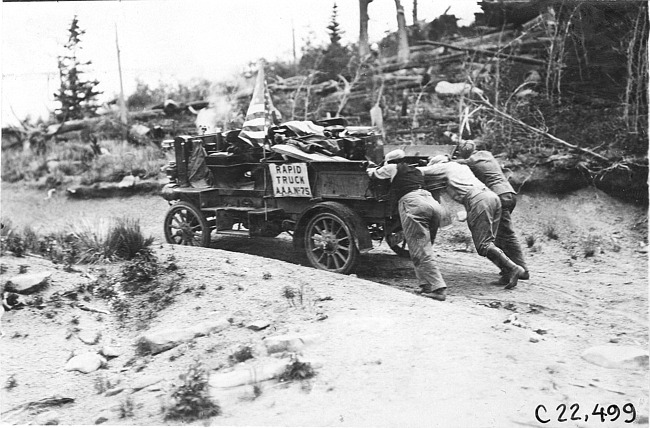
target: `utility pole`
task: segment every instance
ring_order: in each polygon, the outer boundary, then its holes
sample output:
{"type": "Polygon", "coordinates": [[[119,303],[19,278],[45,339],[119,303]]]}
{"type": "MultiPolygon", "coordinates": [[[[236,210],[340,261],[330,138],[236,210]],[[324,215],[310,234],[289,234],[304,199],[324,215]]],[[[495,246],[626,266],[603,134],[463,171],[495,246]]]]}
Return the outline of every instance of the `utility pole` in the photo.
{"type": "MultiPolygon", "coordinates": [[[[128,121],[127,116],[127,111],[124,96],[123,81],[122,76],[121,63],[119,43],[118,37],[117,24],[115,24],[115,33],[117,56],[118,68],[120,87],[119,104],[120,110],[120,114],[121,122],[126,126],[128,121]]],[[[126,135],[126,129],[125,132],[126,135]]]]}
{"type": "Polygon", "coordinates": [[[293,61],[294,71],[297,65],[296,47],[295,34],[295,30],[293,18],[291,19],[292,37],[293,59],[293,61]]]}

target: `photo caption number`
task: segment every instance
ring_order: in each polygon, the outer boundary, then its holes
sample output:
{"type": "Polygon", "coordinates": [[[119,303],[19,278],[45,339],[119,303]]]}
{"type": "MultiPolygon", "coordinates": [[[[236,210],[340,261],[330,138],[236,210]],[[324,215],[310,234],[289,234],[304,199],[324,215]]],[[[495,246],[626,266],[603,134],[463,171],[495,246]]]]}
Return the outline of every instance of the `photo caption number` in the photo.
{"type": "Polygon", "coordinates": [[[590,415],[585,413],[584,418],[579,415],[580,406],[577,402],[568,406],[565,404],[560,404],[555,409],[555,414],[549,413],[546,406],[542,404],[538,405],[535,409],[535,417],[537,421],[543,424],[549,423],[555,416],[557,422],[577,421],[581,420],[588,421],[590,416],[598,416],[601,423],[617,421],[622,416],[621,413],[631,416],[623,421],[626,423],[632,423],[636,418],[636,409],[632,403],[627,403],[621,407],[615,404],[608,405],[607,407],[596,404],[590,415]]]}

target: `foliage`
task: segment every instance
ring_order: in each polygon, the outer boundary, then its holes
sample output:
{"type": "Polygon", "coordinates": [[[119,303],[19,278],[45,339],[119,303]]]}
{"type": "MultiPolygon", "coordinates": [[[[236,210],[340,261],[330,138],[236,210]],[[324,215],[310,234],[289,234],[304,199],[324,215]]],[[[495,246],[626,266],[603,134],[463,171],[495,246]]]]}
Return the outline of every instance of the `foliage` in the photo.
{"type": "Polygon", "coordinates": [[[302,362],[296,357],[294,357],[291,363],[287,365],[286,369],[279,377],[280,380],[290,381],[295,380],[304,380],[309,379],[313,377],[317,374],[315,370],[309,362],[302,362]]]}
{"type": "Polygon", "coordinates": [[[214,402],[209,396],[208,383],[208,376],[207,372],[199,361],[191,365],[186,373],[180,375],[180,379],[183,383],[177,387],[171,396],[171,405],[166,412],[165,419],[180,420],[187,422],[220,415],[221,411],[219,404],[214,402]]]}
{"type": "Polygon", "coordinates": [[[119,409],[119,417],[122,419],[126,418],[130,418],[134,416],[134,411],[135,407],[133,399],[130,395],[127,398],[120,402],[119,409]]]}
{"type": "Polygon", "coordinates": [[[130,260],[134,259],[139,255],[145,260],[150,257],[150,248],[154,238],[150,236],[146,238],[143,233],[137,220],[125,218],[119,218],[112,227],[105,242],[110,254],[119,259],[130,260]]]}
{"type": "Polygon", "coordinates": [[[94,184],[100,182],[119,182],[124,176],[132,174],[141,178],[156,178],[161,174],[160,169],[165,163],[165,154],[156,147],[150,145],[146,146],[136,146],[126,142],[113,140],[104,140],[99,143],[101,154],[97,154],[87,145],[73,141],[56,143],[52,141],[46,143],[42,152],[26,151],[28,152],[7,150],[2,152],[2,181],[13,182],[22,180],[31,181],[38,181],[39,185],[48,189],[62,185],[71,180],[74,175],[80,177],[81,184],[94,184]]]}
{"type": "Polygon", "coordinates": [[[7,379],[4,386],[4,389],[9,390],[10,390],[18,386],[18,383],[16,379],[16,375],[15,374],[11,374],[7,379]]]}
{"type": "Polygon", "coordinates": [[[109,261],[119,259],[129,260],[141,254],[149,254],[151,245],[154,241],[152,237],[145,238],[140,228],[138,221],[126,218],[117,219],[112,225],[101,223],[92,226],[88,223],[72,226],[67,230],[42,236],[27,225],[21,230],[13,226],[11,219],[3,218],[0,238],[0,254],[8,251],[17,256],[21,256],[27,252],[41,255],[57,263],[64,263],[68,266],[78,263],[95,263],[101,261],[109,261]]]}
{"type": "Polygon", "coordinates": [[[192,79],[191,81],[174,84],[159,82],[157,86],[153,87],[141,80],[137,80],[136,89],[126,100],[127,107],[131,110],[142,110],[146,108],[150,108],[167,100],[172,100],[182,103],[186,103],[198,100],[203,100],[208,99],[211,93],[212,83],[206,79],[192,79]]]}
{"type": "Polygon", "coordinates": [[[81,49],[80,38],[86,31],[80,29],[77,16],[75,15],[68,30],[68,41],[64,46],[67,54],[58,57],[58,64],[60,80],[60,89],[53,95],[61,105],[56,111],[57,119],[62,122],[66,120],[81,119],[87,116],[93,116],[98,106],[94,100],[101,92],[97,91],[96,86],[100,83],[96,80],[83,80],[82,76],[84,67],[90,65],[91,61],[83,62],[78,58],[78,54],[81,49]]]}
{"type": "Polygon", "coordinates": [[[253,358],[253,350],[250,346],[246,345],[239,348],[229,356],[229,360],[234,364],[236,363],[243,362],[252,358],[253,358]]]}

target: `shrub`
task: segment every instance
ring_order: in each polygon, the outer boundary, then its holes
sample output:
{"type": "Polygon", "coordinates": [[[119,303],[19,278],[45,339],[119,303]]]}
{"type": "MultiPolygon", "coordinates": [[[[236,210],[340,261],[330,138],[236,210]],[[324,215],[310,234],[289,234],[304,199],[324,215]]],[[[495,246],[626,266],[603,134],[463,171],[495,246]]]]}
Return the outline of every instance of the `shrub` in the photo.
{"type": "Polygon", "coordinates": [[[285,380],[289,381],[294,380],[304,380],[309,379],[315,376],[316,372],[313,368],[309,362],[303,362],[299,361],[297,357],[294,357],[292,362],[288,364],[284,372],[279,376],[280,380],[285,380]]]}
{"type": "Polygon", "coordinates": [[[583,241],[583,249],[585,257],[593,257],[597,252],[599,248],[601,240],[600,236],[591,234],[583,241]]]}
{"type": "Polygon", "coordinates": [[[229,356],[229,360],[233,363],[237,363],[245,361],[253,358],[253,352],[250,346],[246,345],[241,347],[234,352],[229,356]]]}
{"type": "Polygon", "coordinates": [[[527,235],[525,239],[528,248],[532,248],[534,245],[536,241],[536,239],[534,235],[527,235]]]}
{"type": "Polygon", "coordinates": [[[130,396],[124,400],[120,403],[119,410],[119,417],[122,419],[135,416],[134,415],[134,410],[135,406],[134,405],[133,398],[130,396]]]}
{"type": "Polygon", "coordinates": [[[554,225],[550,223],[547,223],[544,227],[544,235],[553,240],[557,240],[559,239],[559,235],[558,235],[554,225]]]}
{"type": "Polygon", "coordinates": [[[153,237],[145,238],[142,232],[138,220],[123,218],[118,220],[116,224],[109,231],[105,244],[110,254],[121,259],[130,260],[139,255],[145,256],[150,254],[150,247],[153,242],[153,237]]]}
{"type": "Polygon", "coordinates": [[[208,391],[208,374],[199,361],[197,361],[190,366],[187,373],[180,375],[180,379],[184,382],[172,393],[171,400],[171,405],[166,412],[165,419],[182,420],[188,422],[209,417],[216,416],[221,414],[221,407],[210,399],[208,391]]]}

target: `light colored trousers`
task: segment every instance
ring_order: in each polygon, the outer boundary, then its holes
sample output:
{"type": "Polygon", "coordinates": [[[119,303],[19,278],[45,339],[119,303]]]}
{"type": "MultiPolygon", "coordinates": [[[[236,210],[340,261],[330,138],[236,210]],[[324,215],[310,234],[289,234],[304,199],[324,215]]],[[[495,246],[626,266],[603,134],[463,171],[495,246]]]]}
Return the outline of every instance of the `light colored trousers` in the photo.
{"type": "Polygon", "coordinates": [[[486,189],[478,190],[478,189],[470,192],[466,197],[464,203],[467,213],[467,221],[477,253],[482,256],[486,256],[488,251],[489,246],[494,244],[499,226],[501,215],[501,203],[499,197],[491,191],[486,189]]]}
{"type": "Polygon", "coordinates": [[[511,218],[511,214],[515,207],[517,202],[516,195],[512,193],[505,193],[498,196],[501,202],[502,208],[501,216],[495,240],[495,245],[501,249],[513,262],[522,267],[527,271],[528,270],[522,249],[512,224],[511,218]]]}
{"type": "Polygon", "coordinates": [[[434,290],[447,287],[434,259],[433,244],[439,226],[442,213],[442,206],[434,199],[429,191],[422,189],[412,191],[400,198],[398,205],[399,214],[406,241],[415,270],[416,276],[421,286],[427,284],[434,290]]]}

